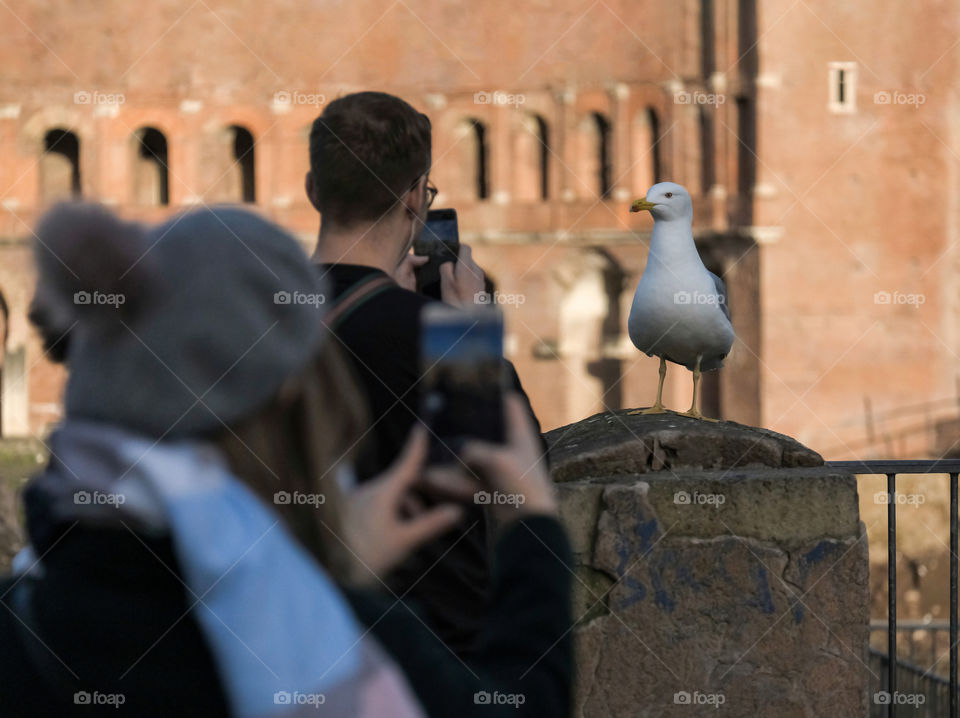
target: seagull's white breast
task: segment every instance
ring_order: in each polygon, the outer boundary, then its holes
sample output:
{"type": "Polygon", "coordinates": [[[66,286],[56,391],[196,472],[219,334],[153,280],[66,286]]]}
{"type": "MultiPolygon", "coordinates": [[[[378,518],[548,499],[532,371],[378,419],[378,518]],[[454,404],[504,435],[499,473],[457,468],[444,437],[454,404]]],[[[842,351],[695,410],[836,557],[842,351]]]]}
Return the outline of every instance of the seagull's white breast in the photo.
{"type": "MultiPolygon", "coordinates": [[[[719,295],[713,278],[700,261],[688,225],[686,241],[689,251],[676,244],[660,255],[654,252],[657,242],[652,243],[648,264],[636,290],[628,322],[629,336],[636,347],[650,356],[659,356],[692,369],[699,354],[703,371],[718,368],[733,345],[734,331],[721,306],[724,299],[719,295]]],[[[684,239],[669,238],[678,243],[684,239]]]]}

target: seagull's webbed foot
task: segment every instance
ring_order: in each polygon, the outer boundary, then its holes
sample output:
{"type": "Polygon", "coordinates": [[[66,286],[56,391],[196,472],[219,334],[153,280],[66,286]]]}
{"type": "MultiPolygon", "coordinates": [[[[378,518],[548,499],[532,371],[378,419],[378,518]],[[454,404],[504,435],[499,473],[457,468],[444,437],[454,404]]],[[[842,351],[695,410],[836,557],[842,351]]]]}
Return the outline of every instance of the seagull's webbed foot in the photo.
{"type": "Polygon", "coordinates": [[[717,423],[721,420],[704,416],[698,409],[692,409],[685,412],[678,412],[678,416],[684,416],[700,420],[717,423]]]}
{"type": "Polygon", "coordinates": [[[629,415],[651,415],[668,413],[669,410],[666,409],[663,404],[658,403],[646,409],[636,409],[626,413],[629,415]]]}

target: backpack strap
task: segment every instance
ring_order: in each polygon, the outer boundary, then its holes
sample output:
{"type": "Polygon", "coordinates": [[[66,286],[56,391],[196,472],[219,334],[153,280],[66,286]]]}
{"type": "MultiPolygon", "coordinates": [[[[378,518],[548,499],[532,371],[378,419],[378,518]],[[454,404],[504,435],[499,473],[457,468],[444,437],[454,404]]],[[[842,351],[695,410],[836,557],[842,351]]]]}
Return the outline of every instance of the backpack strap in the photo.
{"type": "Polygon", "coordinates": [[[388,276],[373,275],[362,279],[353,285],[337,298],[322,321],[331,331],[335,331],[351,313],[369,299],[396,284],[394,280],[388,276]]]}

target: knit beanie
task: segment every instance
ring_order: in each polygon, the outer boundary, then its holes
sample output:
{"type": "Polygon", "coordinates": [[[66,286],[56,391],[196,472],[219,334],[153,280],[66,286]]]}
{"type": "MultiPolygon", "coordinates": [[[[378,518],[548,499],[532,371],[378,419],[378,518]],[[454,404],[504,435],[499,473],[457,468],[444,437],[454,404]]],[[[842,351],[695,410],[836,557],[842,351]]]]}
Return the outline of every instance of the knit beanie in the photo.
{"type": "Polygon", "coordinates": [[[207,207],[186,212],[152,228],[122,221],[103,207],[83,203],[65,203],[50,210],[36,227],[38,266],[64,302],[72,302],[76,322],[71,330],[65,403],[67,417],[116,423],[156,438],[189,436],[218,430],[257,411],[278,393],[285,379],[305,367],[316,354],[324,335],[325,289],[303,250],[287,232],[252,212],[234,207],[207,207]]]}

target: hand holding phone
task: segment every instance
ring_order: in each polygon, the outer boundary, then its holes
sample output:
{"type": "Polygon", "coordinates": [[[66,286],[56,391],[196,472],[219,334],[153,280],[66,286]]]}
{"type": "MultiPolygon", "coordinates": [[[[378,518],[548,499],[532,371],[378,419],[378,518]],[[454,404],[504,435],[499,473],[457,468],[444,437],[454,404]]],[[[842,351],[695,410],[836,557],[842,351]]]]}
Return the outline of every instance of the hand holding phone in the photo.
{"type": "Polygon", "coordinates": [[[440,265],[441,295],[442,301],[448,304],[464,308],[474,308],[479,305],[489,305],[484,272],[472,258],[472,250],[467,244],[461,244],[459,260],[456,264],[448,263],[440,265]]]}
{"type": "Polygon", "coordinates": [[[392,275],[393,278],[399,286],[413,292],[417,292],[417,279],[416,274],[417,270],[429,261],[428,257],[407,253],[400,262],[392,275]]]}
{"type": "Polygon", "coordinates": [[[462,447],[460,458],[482,476],[491,492],[500,492],[501,498],[489,504],[501,529],[511,521],[529,515],[555,515],[559,512],[556,491],[547,469],[543,448],[527,407],[519,395],[512,393],[505,395],[507,440],[503,446],[477,440],[470,440],[462,447]]]}
{"type": "Polygon", "coordinates": [[[402,453],[389,468],[376,477],[344,493],[343,510],[347,518],[343,524],[344,540],[349,549],[347,569],[349,582],[355,585],[376,585],[384,580],[388,572],[424,542],[437,537],[454,527],[463,517],[463,508],[448,500],[421,509],[414,514],[403,515],[402,507],[421,478],[423,462],[427,451],[427,432],[420,427],[413,430],[402,453]]]}
{"type": "Polygon", "coordinates": [[[421,362],[424,374],[421,392],[421,416],[432,431],[428,457],[429,464],[459,464],[458,454],[465,442],[474,439],[500,444],[505,440],[503,399],[505,383],[503,356],[503,317],[499,310],[487,306],[465,310],[438,303],[425,306],[421,319],[421,362]]]}
{"type": "Polygon", "coordinates": [[[414,254],[428,257],[428,262],[416,270],[417,284],[417,291],[421,293],[439,300],[441,295],[440,266],[446,263],[456,263],[460,252],[460,247],[457,215],[455,209],[447,209],[428,210],[425,226],[413,243],[414,254]]]}

